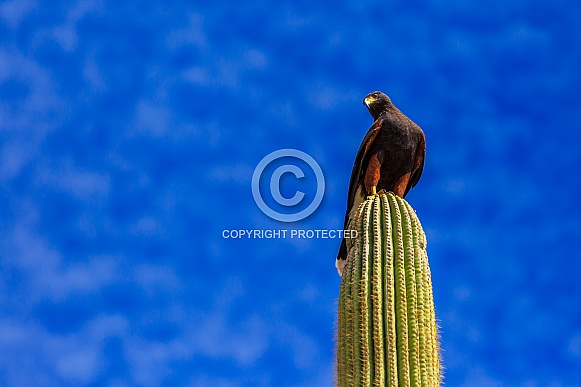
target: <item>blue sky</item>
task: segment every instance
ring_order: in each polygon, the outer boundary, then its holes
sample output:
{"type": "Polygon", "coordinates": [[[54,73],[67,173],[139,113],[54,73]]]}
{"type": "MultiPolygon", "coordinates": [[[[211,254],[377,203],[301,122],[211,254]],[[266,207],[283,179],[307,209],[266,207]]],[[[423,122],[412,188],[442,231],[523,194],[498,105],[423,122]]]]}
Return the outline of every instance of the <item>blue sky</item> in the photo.
{"type": "MultiPolygon", "coordinates": [[[[447,386],[573,386],[581,384],[581,263],[578,244],[581,239],[580,179],[581,77],[581,5],[575,1],[403,2],[332,2],[280,1],[150,2],[72,1],[55,4],[29,0],[1,2],[0,8],[0,385],[43,385],[331,386],[333,378],[333,341],[339,281],[334,265],[338,239],[223,239],[224,229],[341,229],[349,177],[357,148],[372,121],[361,101],[369,91],[381,90],[426,132],[427,141],[426,167],[420,183],[407,197],[426,229],[447,386]],[[255,166],[268,153],[288,147],[311,154],[325,174],[325,198],[313,215],[294,224],[279,223],[263,214],[252,199],[251,180],[255,166]]],[[[300,189],[312,195],[312,175],[301,184],[291,178],[284,181],[287,194],[300,189]]]]}

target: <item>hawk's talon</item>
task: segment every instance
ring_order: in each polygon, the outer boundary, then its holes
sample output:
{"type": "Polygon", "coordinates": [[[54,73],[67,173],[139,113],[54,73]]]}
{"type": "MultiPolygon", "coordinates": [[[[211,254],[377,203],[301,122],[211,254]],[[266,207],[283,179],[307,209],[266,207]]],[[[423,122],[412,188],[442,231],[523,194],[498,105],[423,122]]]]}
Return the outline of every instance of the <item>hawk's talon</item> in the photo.
{"type": "Polygon", "coordinates": [[[366,198],[370,199],[377,195],[376,186],[372,186],[371,189],[371,194],[366,198]]]}

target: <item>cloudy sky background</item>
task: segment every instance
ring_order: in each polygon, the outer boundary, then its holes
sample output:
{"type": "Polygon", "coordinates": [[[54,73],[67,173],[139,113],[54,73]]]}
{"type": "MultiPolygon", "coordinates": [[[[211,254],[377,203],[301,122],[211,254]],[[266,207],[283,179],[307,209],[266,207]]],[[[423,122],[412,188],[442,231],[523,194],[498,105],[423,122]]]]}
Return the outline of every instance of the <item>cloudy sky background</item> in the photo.
{"type": "MultiPolygon", "coordinates": [[[[357,148],[372,121],[361,101],[373,89],[387,92],[397,106],[423,128],[427,137],[427,162],[421,182],[407,197],[422,221],[427,234],[447,386],[573,386],[581,384],[581,253],[581,181],[579,177],[581,128],[581,3],[574,1],[362,1],[358,2],[256,1],[147,1],[131,4],[109,1],[42,2],[31,0],[11,0],[0,5],[0,385],[58,385],[332,386],[334,337],[339,279],[333,265],[339,241],[335,239],[232,240],[221,237],[224,229],[341,229],[349,176],[357,148]],[[280,148],[296,148],[314,157],[325,173],[326,189],[323,202],[313,216],[293,224],[278,223],[264,215],[252,200],[251,181],[253,170],[265,155],[280,148]]],[[[312,177],[286,180],[284,189],[312,194],[312,177]]]]}

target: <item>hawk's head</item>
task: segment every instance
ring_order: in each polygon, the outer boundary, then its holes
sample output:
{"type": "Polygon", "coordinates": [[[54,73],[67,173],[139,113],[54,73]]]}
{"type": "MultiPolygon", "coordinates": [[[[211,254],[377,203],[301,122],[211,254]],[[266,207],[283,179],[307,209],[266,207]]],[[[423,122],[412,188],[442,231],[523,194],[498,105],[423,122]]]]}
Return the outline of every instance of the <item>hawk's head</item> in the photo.
{"type": "Polygon", "coordinates": [[[367,107],[370,113],[374,119],[378,119],[379,115],[392,105],[390,98],[386,94],[376,91],[369,94],[364,98],[363,102],[367,107]]]}

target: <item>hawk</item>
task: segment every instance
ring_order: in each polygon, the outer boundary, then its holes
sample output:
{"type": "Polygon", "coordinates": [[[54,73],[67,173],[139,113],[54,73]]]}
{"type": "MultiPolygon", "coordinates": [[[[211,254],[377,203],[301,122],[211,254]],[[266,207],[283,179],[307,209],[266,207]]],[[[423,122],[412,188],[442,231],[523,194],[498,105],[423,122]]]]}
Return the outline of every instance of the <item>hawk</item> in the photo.
{"type": "MultiPolygon", "coordinates": [[[[423,171],[425,156],[425,137],[421,128],[413,122],[394,106],[388,96],[381,92],[376,91],[366,96],[363,101],[374,120],[373,124],[365,136],[358,150],[350,179],[346,214],[343,228],[347,229],[350,213],[355,212],[368,195],[374,195],[380,190],[390,191],[402,198],[406,196],[410,189],[418,183],[423,171]]],[[[346,263],[347,254],[346,242],[343,238],[336,260],[336,266],[340,276],[346,263]]]]}

